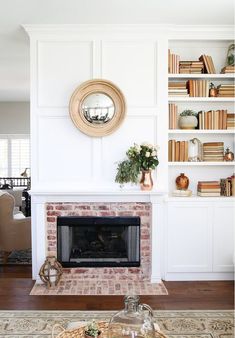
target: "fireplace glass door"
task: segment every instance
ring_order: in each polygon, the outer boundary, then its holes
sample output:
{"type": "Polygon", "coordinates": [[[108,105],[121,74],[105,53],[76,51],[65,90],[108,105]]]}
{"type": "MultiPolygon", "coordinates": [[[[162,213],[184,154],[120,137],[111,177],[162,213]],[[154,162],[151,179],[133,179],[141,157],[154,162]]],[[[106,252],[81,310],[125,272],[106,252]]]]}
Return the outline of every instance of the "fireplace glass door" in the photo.
{"type": "Polygon", "coordinates": [[[82,217],[73,216],[69,217],[57,217],[57,258],[64,267],[115,267],[119,266],[121,267],[140,266],[140,217],[82,217]]]}

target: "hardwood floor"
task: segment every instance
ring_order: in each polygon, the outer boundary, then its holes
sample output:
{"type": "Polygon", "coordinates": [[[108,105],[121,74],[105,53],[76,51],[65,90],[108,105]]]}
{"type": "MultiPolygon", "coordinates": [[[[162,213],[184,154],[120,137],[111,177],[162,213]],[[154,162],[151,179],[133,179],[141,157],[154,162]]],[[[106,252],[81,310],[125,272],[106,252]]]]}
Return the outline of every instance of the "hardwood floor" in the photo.
{"type": "MultiPolygon", "coordinates": [[[[34,284],[31,278],[31,266],[0,266],[0,309],[3,310],[117,310],[123,308],[123,296],[30,296],[29,294],[34,284]]],[[[221,310],[234,308],[234,286],[233,282],[227,281],[208,281],[204,282],[164,282],[169,294],[168,296],[142,296],[140,301],[150,305],[153,309],[172,310],[221,310]]]]}

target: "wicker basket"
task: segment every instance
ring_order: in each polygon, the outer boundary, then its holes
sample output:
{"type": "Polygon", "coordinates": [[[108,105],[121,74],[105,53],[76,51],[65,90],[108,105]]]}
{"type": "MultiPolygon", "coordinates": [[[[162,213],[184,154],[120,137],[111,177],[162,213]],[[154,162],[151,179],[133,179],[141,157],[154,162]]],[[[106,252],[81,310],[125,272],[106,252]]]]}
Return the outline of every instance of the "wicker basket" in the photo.
{"type": "MultiPolygon", "coordinates": [[[[55,324],[52,331],[52,338],[83,338],[85,337],[84,332],[86,326],[85,325],[78,328],[67,330],[60,325],[59,324],[55,324]],[[59,328],[61,331],[59,334],[55,335],[55,331],[58,331],[59,328]]],[[[102,332],[100,336],[98,337],[103,338],[108,338],[108,333],[107,331],[108,327],[108,323],[104,321],[97,322],[97,324],[100,331],[102,332]]],[[[158,338],[167,338],[165,335],[157,330],[155,330],[155,337],[158,338]]]]}

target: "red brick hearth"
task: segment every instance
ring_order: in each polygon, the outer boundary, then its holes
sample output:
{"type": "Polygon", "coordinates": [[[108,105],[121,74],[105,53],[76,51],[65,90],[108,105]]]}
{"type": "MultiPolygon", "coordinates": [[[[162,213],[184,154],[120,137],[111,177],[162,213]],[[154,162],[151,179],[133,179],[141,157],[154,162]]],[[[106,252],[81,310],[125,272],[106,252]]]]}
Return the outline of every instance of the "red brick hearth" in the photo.
{"type": "Polygon", "coordinates": [[[151,275],[151,203],[118,203],[46,203],[47,227],[47,255],[56,255],[57,249],[56,226],[57,220],[57,216],[140,216],[141,220],[141,245],[140,243],[141,251],[141,267],[128,267],[124,268],[116,267],[109,268],[104,267],[94,268],[64,268],[64,278],[75,279],[85,279],[118,280],[146,281],[150,280],[151,275]]]}

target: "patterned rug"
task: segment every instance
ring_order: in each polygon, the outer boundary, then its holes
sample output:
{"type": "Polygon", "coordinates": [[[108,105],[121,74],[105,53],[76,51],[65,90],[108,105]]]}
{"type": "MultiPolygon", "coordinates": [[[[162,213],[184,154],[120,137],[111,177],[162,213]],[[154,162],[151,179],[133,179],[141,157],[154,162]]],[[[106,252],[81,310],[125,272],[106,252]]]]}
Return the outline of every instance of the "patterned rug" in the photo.
{"type": "MultiPolygon", "coordinates": [[[[27,264],[31,264],[32,262],[32,256],[31,249],[26,249],[28,250],[16,250],[12,251],[8,257],[6,264],[27,264]]],[[[0,252],[0,264],[3,264],[3,260],[4,254],[1,250],[0,252]]]]}
{"type": "Polygon", "coordinates": [[[128,294],[149,295],[168,295],[167,289],[163,283],[151,283],[146,281],[142,282],[134,281],[129,281],[125,280],[123,281],[90,279],[81,280],[77,279],[64,279],[62,278],[59,283],[56,287],[52,287],[48,289],[44,284],[35,284],[33,288],[30,293],[30,295],[84,295],[124,295],[128,294]]]}
{"type": "MultiPolygon", "coordinates": [[[[92,319],[99,320],[109,320],[115,312],[111,311],[0,311],[0,337],[13,338],[51,338],[52,327],[57,323],[65,327],[69,324],[79,321],[87,321],[92,319]]],[[[154,311],[154,316],[155,322],[159,325],[162,332],[169,338],[234,338],[234,311],[154,311]]]]}

